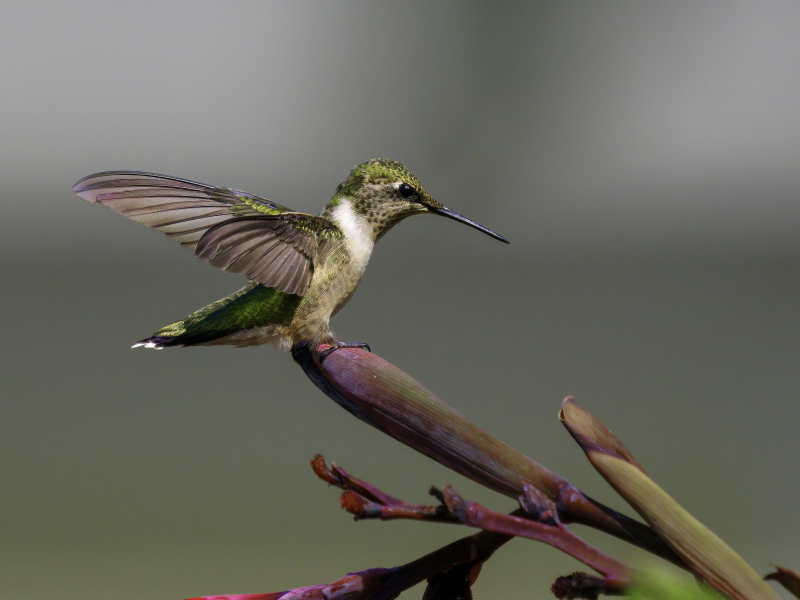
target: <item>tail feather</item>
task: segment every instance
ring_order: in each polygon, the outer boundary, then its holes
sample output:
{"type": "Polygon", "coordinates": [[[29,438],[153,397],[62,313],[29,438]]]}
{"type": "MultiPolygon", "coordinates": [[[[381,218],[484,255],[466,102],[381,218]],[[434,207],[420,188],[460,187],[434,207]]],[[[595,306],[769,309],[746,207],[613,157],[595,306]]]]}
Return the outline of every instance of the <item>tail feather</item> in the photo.
{"type": "Polygon", "coordinates": [[[160,329],[151,336],[136,342],[131,348],[142,347],[156,349],[171,347],[226,344],[236,346],[245,346],[262,344],[273,340],[269,339],[280,329],[288,326],[301,297],[265,287],[259,284],[252,283],[237,292],[205,307],[182,320],[160,329]]]}
{"type": "Polygon", "coordinates": [[[143,347],[153,349],[162,349],[170,347],[181,347],[206,344],[220,338],[230,335],[232,331],[211,331],[209,332],[188,333],[175,336],[161,335],[154,335],[139,341],[131,346],[131,348],[143,347]]]}

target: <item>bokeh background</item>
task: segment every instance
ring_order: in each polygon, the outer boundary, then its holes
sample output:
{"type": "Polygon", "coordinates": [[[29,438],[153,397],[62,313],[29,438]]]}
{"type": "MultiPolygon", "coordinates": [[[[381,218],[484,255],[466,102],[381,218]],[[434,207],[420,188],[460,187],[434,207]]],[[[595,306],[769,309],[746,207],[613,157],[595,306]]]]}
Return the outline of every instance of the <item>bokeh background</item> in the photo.
{"type": "MultiPolygon", "coordinates": [[[[321,394],[289,357],[270,348],[132,351],[130,343],[243,285],[243,278],[210,268],[164,237],[72,195],[70,185],[87,174],[110,169],[150,170],[248,190],[305,212],[318,212],[353,165],[378,156],[405,162],[439,201],[508,237],[509,247],[446,219],[415,218],[401,224],[379,244],[358,294],[332,324],[342,340],[367,340],[377,353],[407,371],[490,432],[569,479],[592,496],[631,513],[590,467],[555,417],[563,397],[570,394],[609,424],[656,480],[764,574],[770,562],[800,569],[799,480],[800,226],[800,5],[792,2],[227,2],[51,2],[7,2],[0,22],[0,146],[3,348],[0,418],[0,596],[19,599],[175,600],[196,595],[272,591],[335,580],[348,571],[403,564],[469,532],[465,529],[405,522],[354,522],[338,508],[337,493],[314,478],[307,464],[316,452],[403,499],[425,501],[427,486],[452,483],[466,497],[509,511],[514,502],[494,496],[358,422],[321,394]]],[[[547,546],[515,540],[488,562],[475,588],[476,598],[546,598],[553,579],[580,566],[547,546]]],[[[640,564],[644,557],[628,546],[579,527],[586,537],[624,562],[640,564]]]]}

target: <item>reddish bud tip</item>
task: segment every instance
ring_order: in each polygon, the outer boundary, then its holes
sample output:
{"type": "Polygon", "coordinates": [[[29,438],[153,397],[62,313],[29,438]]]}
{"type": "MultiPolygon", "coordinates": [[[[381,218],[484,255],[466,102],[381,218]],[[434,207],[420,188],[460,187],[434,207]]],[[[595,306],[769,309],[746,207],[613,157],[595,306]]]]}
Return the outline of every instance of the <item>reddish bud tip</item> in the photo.
{"type": "Polygon", "coordinates": [[[599,595],[606,592],[603,579],[585,573],[575,572],[568,576],[558,577],[551,587],[551,592],[560,600],[583,599],[592,600],[596,600],[599,595]]]}
{"type": "Polygon", "coordinates": [[[555,582],[551,585],[550,591],[560,600],[564,600],[569,598],[573,585],[569,577],[565,576],[562,576],[557,578],[555,582]]]}
{"type": "Polygon", "coordinates": [[[317,476],[331,485],[337,485],[338,480],[334,473],[327,467],[324,457],[320,454],[316,454],[311,461],[311,467],[317,476]]]}
{"type": "Polygon", "coordinates": [[[357,493],[351,490],[347,490],[340,496],[340,503],[343,509],[357,517],[363,516],[367,505],[366,501],[357,493]]]}

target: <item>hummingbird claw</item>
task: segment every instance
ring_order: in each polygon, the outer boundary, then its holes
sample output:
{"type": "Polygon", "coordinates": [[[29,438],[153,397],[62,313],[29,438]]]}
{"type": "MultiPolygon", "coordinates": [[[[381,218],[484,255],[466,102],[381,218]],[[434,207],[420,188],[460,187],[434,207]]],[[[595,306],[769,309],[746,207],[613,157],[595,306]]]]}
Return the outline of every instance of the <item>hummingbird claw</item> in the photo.
{"type": "Polygon", "coordinates": [[[371,352],[371,348],[367,343],[361,342],[341,342],[337,341],[334,345],[327,349],[323,351],[319,355],[319,361],[321,365],[327,357],[332,353],[337,350],[341,348],[360,348],[365,349],[371,352]]]}

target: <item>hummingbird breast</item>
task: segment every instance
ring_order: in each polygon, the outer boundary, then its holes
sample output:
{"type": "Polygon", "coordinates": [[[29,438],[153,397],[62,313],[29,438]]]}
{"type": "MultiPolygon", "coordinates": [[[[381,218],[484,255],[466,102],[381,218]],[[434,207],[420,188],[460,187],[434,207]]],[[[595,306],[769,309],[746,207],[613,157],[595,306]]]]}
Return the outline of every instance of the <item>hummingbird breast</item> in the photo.
{"type": "Polygon", "coordinates": [[[311,282],[298,307],[290,327],[289,335],[292,345],[302,341],[315,343],[331,343],[335,339],[329,328],[330,318],[345,306],[354,294],[363,276],[375,243],[373,227],[354,210],[350,200],[343,198],[330,213],[330,219],[342,230],[343,237],[323,239],[317,251],[317,260],[311,282]]]}

